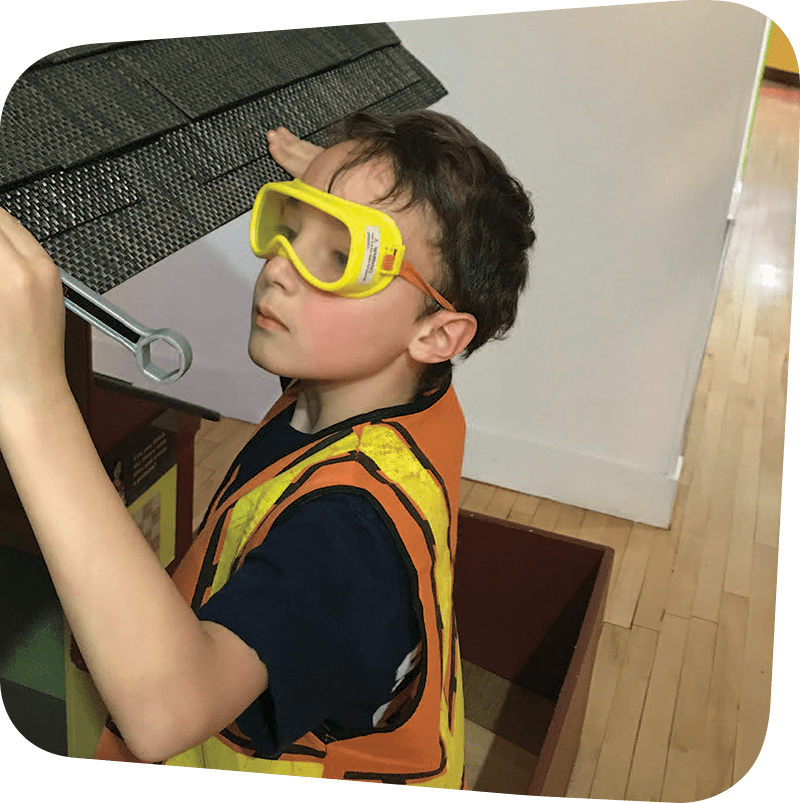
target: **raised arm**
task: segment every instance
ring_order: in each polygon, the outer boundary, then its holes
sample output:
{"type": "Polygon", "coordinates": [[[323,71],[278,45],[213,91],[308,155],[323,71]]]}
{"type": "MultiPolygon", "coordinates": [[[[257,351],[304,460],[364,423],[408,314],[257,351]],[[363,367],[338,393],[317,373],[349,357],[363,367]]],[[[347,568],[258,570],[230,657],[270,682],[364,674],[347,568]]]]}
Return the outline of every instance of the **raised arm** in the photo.
{"type": "Polygon", "coordinates": [[[67,382],[64,367],[64,308],[59,273],[47,254],[19,222],[0,209],[0,447],[34,531],[66,615],[95,682],[130,749],[143,761],[159,761],[202,741],[236,718],[267,686],[267,669],[255,652],[230,631],[211,623],[200,623],[177,590],[131,518],[105,472],[67,382]]]}

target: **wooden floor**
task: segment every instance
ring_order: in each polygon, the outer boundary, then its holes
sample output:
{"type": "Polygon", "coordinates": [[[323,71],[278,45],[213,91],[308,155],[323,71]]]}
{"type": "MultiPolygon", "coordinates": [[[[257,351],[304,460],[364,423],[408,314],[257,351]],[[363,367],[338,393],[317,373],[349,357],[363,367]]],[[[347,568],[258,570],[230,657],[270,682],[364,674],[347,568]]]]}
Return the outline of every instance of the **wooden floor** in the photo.
{"type": "MultiPolygon", "coordinates": [[[[727,255],[718,300],[687,433],[685,461],[671,529],[663,530],[466,480],[461,495],[462,507],[613,546],[616,559],[580,748],[568,792],[569,797],[665,801],[697,801],[725,791],[748,771],[758,754],[765,735],[769,711],[795,223],[800,90],[765,83],[757,107],[740,207],[727,255]]],[[[231,460],[255,427],[225,419],[214,425],[206,421],[197,436],[196,525],[231,460]]]]}

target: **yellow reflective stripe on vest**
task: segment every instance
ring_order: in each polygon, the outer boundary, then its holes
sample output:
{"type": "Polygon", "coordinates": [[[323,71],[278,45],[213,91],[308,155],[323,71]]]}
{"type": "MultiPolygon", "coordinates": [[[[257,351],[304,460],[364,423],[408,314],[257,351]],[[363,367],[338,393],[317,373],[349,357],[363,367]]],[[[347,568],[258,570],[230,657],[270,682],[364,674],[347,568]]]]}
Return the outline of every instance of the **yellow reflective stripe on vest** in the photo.
{"type": "Polygon", "coordinates": [[[443,678],[446,670],[447,646],[450,642],[450,629],[452,594],[452,577],[450,557],[447,540],[449,528],[449,513],[441,487],[404,442],[394,428],[383,425],[375,425],[364,430],[360,444],[360,450],[372,459],[390,481],[404,491],[422,513],[431,528],[436,548],[436,560],[434,572],[439,607],[443,625],[442,640],[443,678]]]}
{"type": "Polygon", "coordinates": [[[339,441],[315,453],[244,496],[234,506],[210,592],[213,595],[227,582],[234,562],[255,530],[290,484],[308,467],[327,459],[345,454],[358,445],[358,438],[354,432],[339,441]]]}
{"type": "Polygon", "coordinates": [[[264,759],[247,756],[232,750],[213,736],[204,742],[177,755],[163,763],[174,766],[203,767],[239,771],[311,777],[323,777],[323,766],[319,761],[279,760],[264,759]]]}
{"type": "Polygon", "coordinates": [[[451,634],[452,582],[451,557],[448,547],[449,511],[440,485],[412,452],[393,427],[382,425],[375,425],[365,429],[361,436],[360,450],[372,459],[387,478],[404,491],[422,513],[431,528],[436,547],[436,562],[434,569],[437,598],[442,620],[442,701],[440,711],[440,733],[445,744],[447,759],[447,769],[443,774],[432,779],[415,782],[420,785],[442,788],[456,788],[460,783],[463,771],[464,719],[460,654],[456,651],[457,693],[452,702],[456,709],[453,713],[453,732],[450,731],[448,698],[450,689],[446,688],[448,652],[451,634]]]}
{"type": "Polygon", "coordinates": [[[446,690],[443,689],[443,702],[440,713],[440,730],[445,746],[447,758],[447,766],[444,773],[432,779],[416,782],[415,785],[427,786],[437,788],[456,788],[460,786],[464,770],[464,753],[465,735],[463,693],[460,653],[457,649],[457,661],[456,665],[457,679],[457,692],[452,702],[455,709],[453,713],[453,731],[449,731],[449,710],[446,704],[446,690]]]}

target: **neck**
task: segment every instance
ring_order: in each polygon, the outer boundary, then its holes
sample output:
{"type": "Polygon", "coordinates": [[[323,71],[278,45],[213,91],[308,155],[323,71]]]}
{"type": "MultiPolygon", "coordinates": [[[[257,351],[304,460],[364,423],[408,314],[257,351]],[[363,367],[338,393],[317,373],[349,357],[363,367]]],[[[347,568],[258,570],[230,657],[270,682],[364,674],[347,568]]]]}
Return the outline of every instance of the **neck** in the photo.
{"type": "Polygon", "coordinates": [[[419,377],[416,369],[409,365],[400,370],[373,376],[344,380],[302,380],[294,413],[291,420],[291,426],[301,432],[316,433],[347,419],[377,409],[409,403],[415,396],[419,377]]]}

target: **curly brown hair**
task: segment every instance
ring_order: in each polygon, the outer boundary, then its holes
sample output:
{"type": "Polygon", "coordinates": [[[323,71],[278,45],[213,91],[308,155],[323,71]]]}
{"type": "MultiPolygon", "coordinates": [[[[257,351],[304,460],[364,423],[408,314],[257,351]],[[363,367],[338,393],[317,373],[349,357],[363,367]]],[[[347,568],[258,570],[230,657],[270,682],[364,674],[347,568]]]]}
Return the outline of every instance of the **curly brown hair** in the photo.
{"type": "MultiPolygon", "coordinates": [[[[432,217],[436,233],[431,244],[439,255],[440,272],[432,284],[459,311],[472,313],[479,327],[463,355],[468,356],[490,340],[503,338],[514,324],[520,295],[527,284],[529,252],[535,242],[534,211],[530,198],[518,180],[511,176],[496,153],[453,117],[438,112],[423,110],[391,115],[378,115],[359,112],[346,118],[330,132],[334,142],[354,141],[357,145],[332,177],[330,186],[342,172],[374,159],[385,160],[393,169],[395,183],[378,202],[402,201],[402,208],[420,207],[432,217]]],[[[424,389],[433,388],[449,377],[450,363],[430,367],[423,380],[424,389]]],[[[431,298],[421,314],[436,312],[440,307],[431,298]]]]}

